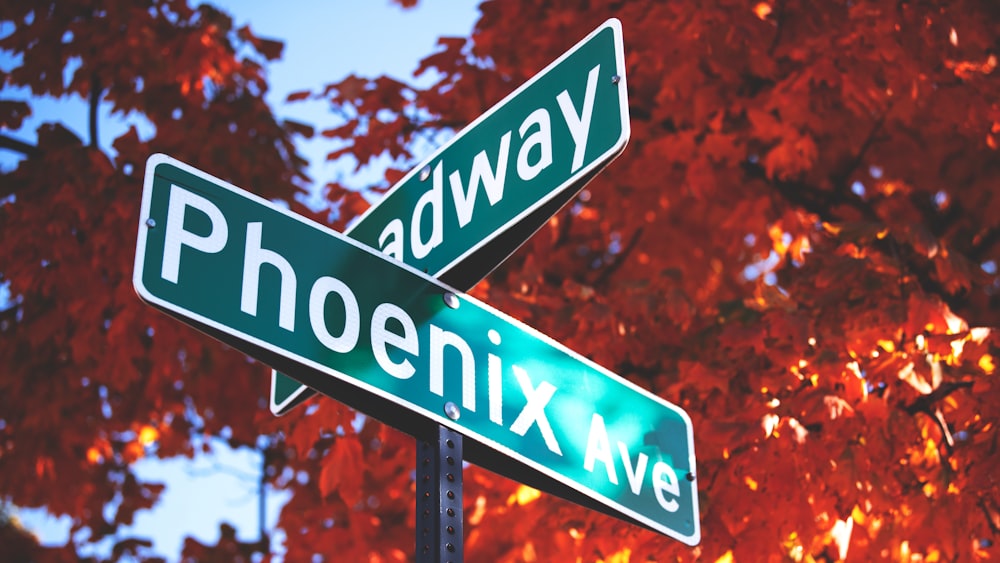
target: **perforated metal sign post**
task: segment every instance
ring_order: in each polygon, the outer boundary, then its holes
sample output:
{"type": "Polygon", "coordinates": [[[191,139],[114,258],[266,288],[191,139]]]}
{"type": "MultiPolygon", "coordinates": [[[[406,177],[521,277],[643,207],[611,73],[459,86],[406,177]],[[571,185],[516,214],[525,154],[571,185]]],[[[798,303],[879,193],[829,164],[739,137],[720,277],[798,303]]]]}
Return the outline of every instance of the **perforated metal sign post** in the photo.
{"type": "Polygon", "coordinates": [[[453,430],[443,426],[437,426],[437,435],[428,440],[418,440],[417,448],[416,485],[416,563],[459,563],[463,558],[463,459],[462,436],[453,430]]]}

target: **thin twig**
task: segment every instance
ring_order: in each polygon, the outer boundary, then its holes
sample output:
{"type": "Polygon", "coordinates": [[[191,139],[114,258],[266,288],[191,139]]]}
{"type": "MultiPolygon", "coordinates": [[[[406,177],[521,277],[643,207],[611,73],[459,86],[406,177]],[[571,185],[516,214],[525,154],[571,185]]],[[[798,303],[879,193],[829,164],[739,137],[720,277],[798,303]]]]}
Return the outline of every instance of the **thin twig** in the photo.
{"type": "Polygon", "coordinates": [[[91,74],[91,79],[89,101],[89,121],[90,147],[94,148],[98,148],[98,110],[102,92],[102,88],[100,83],[100,79],[95,71],[91,74]]]}

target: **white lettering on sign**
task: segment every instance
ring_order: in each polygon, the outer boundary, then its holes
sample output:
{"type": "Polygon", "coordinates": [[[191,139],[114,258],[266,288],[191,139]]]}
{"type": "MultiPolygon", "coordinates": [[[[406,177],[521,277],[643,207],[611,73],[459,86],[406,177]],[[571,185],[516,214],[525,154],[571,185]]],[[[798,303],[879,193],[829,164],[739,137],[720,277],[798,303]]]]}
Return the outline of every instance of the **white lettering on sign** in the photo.
{"type": "Polygon", "coordinates": [[[547,381],[542,381],[537,387],[533,387],[527,372],[518,366],[513,366],[513,371],[521,389],[527,399],[527,403],[511,427],[511,431],[523,437],[532,425],[536,424],[541,432],[547,448],[558,455],[563,455],[543,409],[551,399],[557,388],[547,381]]]}
{"type": "MultiPolygon", "coordinates": [[[[488,373],[487,377],[489,410],[489,417],[492,422],[502,426],[503,422],[502,409],[502,363],[500,357],[492,353],[488,353],[488,373]]],[[[488,338],[493,345],[498,346],[501,344],[501,338],[498,332],[493,329],[488,330],[488,338]]]]}
{"type": "Polygon", "coordinates": [[[402,220],[397,218],[390,221],[386,226],[380,235],[378,240],[379,246],[384,253],[397,259],[402,260],[404,249],[404,228],[402,220]]]}
{"type": "Polygon", "coordinates": [[[661,506],[666,510],[670,512],[674,512],[678,510],[680,504],[674,499],[666,499],[663,493],[667,493],[675,497],[680,497],[680,489],[677,477],[672,467],[662,461],[658,461],[654,466],[652,475],[654,492],[657,499],[661,506]]]}
{"type": "MultiPolygon", "coordinates": [[[[433,176],[432,189],[424,193],[418,200],[415,206],[411,222],[411,250],[414,256],[419,259],[427,256],[433,248],[439,245],[443,240],[443,178],[442,163],[439,162],[434,169],[433,176]],[[425,242],[421,234],[423,225],[422,215],[429,206],[431,210],[431,233],[425,242]]],[[[398,259],[402,260],[401,254],[398,259]]]]}
{"type": "Polygon", "coordinates": [[[247,224],[247,231],[241,297],[241,310],[253,316],[257,316],[258,293],[261,265],[269,264],[277,269],[280,275],[279,326],[287,331],[294,331],[296,278],[294,271],[288,261],[274,251],[261,248],[262,225],[259,221],[247,224]]]}
{"type": "MultiPolygon", "coordinates": [[[[485,148],[475,154],[466,174],[456,168],[448,173],[451,202],[460,229],[472,222],[476,209],[477,194],[481,185],[491,207],[500,203],[505,195],[513,133],[510,129],[499,137],[493,159],[485,148]],[[468,178],[468,184],[463,184],[463,176],[468,178]]],[[[444,211],[445,205],[444,174],[444,161],[434,164],[430,188],[419,197],[414,206],[409,222],[409,247],[413,257],[418,260],[425,258],[444,241],[444,211]]],[[[516,174],[524,183],[533,180],[543,171],[553,164],[553,143],[551,117],[547,108],[537,108],[530,112],[518,126],[519,144],[515,161],[516,174]]],[[[589,71],[583,90],[583,97],[579,112],[567,89],[562,90],[555,98],[561,117],[573,143],[573,156],[567,167],[572,175],[584,165],[601,65],[596,65],[589,71]]],[[[393,218],[387,222],[378,237],[379,248],[383,253],[405,262],[405,218],[393,218]]]]}
{"type": "MultiPolygon", "coordinates": [[[[221,252],[227,244],[229,227],[220,209],[207,199],[175,185],[170,188],[164,261],[160,276],[177,284],[183,247],[209,254],[221,252]],[[183,220],[190,209],[196,209],[210,219],[210,234],[201,235],[187,229],[183,220]]],[[[362,326],[361,311],[356,295],[342,280],[331,276],[321,276],[313,282],[308,299],[309,326],[320,344],[333,352],[350,353],[358,346],[362,326]]],[[[251,222],[246,225],[240,305],[241,312],[257,317],[261,271],[265,264],[274,268],[280,276],[278,307],[278,326],[294,332],[297,276],[290,262],[277,252],[263,247],[264,227],[262,222],[251,222]]],[[[387,374],[398,379],[409,379],[417,373],[413,361],[421,355],[421,340],[415,323],[405,310],[392,303],[379,303],[372,312],[370,330],[370,349],[378,366],[387,374]]],[[[462,336],[430,323],[428,329],[427,342],[429,391],[443,397],[455,384],[445,385],[445,371],[459,374],[463,409],[476,413],[476,363],[473,350],[462,336]],[[447,359],[459,358],[457,371],[450,367],[457,364],[447,359]]],[[[526,402],[508,430],[524,437],[532,427],[537,427],[547,448],[560,456],[562,451],[544,409],[557,391],[555,386],[544,380],[535,385],[524,369],[512,365],[512,371],[526,402]]],[[[487,356],[487,379],[489,420],[503,427],[502,361],[498,355],[489,352],[487,356]]],[[[496,330],[490,329],[486,337],[496,347],[502,339],[496,330]]],[[[435,173],[440,177],[440,165],[435,173]]]]}
{"type": "Polygon", "coordinates": [[[463,186],[460,173],[456,170],[449,175],[449,179],[456,210],[459,226],[463,227],[471,221],[479,184],[482,184],[491,205],[495,205],[503,198],[503,194],[511,136],[509,131],[501,137],[496,172],[490,167],[490,163],[485,150],[480,151],[474,158],[467,191],[463,186]]]}
{"type": "Polygon", "coordinates": [[[440,396],[444,396],[444,381],[445,363],[444,359],[445,347],[449,346],[459,353],[461,360],[462,401],[463,407],[475,413],[476,408],[475,387],[475,362],[472,350],[464,339],[459,335],[430,324],[430,364],[429,385],[430,391],[440,396]]]}
{"type": "Polygon", "coordinates": [[[517,155],[517,169],[518,175],[522,180],[529,181],[533,179],[552,163],[551,127],[549,113],[544,109],[538,109],[529,115],[520,126],[518,130],[520,136],[524,141],[517,155]],[[529,162],[534,147],[538,147],[538,154],[537,161],[533,164],[529,162]],[[538,130],[525,137],[526,132],[535,125],[539,126],[538,130]]]}
{"type": "Polygon", "coordinates": [[[309,303],[309,315],[311,327],[316,338],[327,348],[335,352],[345,353],[353,350],[359,340],[360,330],[360,315],[359,306],[355,296],[348,286],[338,279],[330,276],[324,276],[317,279],[310,292],[309,303]],[[344,311],[344,325],[337,337],[330,333],[326,317],[326,305],[329,295],[336,293],[343,305],[344,311]]]}
{"type": "Polygon", "coordinates": [[[631,490],[633,494],[638,495],[645,475],[645,471],[648,461],[648,456],[644,453],[640,452],[634,469],[632,466],[630,456],[627,450],[627,445],[623,442],[619,441],[618,446],[625,470],[626,476],[631,490]]]}
{"type": "Polygon", "coordinates": [[[181,249],[185,246],[206,253],[218,253],[224,248],[228,238],[228,226],[221,211],[207,199],[175,185],[171,185],[168,206],[168,212],[166,225],[163,261],[161,269],[161,277],[169,282],[178,283],[181,249]],[[196,209],[206,215],[210,221],[211,228],[208,235],[200,235],[185,229],[186,212],[188,208],[196,209]]]}
{"type": "Polygon", "coordinates": [[[386,346],[391,345],[413,356],[418,354],[419,344],[416,327],[413,321],[406,312],[399,307],[389,303],[382,303],[376,308],[372,317],[371,336],[372,349],[379,366],[388,374],[398,379],[408,379],[413,376],[416,370],[411,361],[407,358],[397,363],[390,359],[386,346]],[[389,319],[393,319],[402,326],[403,335],[389,331],[386,326],[389,319]]]}
{"type": "MultiPolygon", "coordinates": [[[[562,441],[570,441],[572,452],[581,452],[583,421],[559,420],[560,435],[554,429],[549,416],[580,411],[562,409],[560,390],[542,374],[532,374],[517,364],[504,365],[501,350],[502,339],[499,330],[487,327],[479,336],[455,332],[429,322],[419,327],[405,309],[390,302],[360,303],[352,287],[337,277],[325,275],[311,282],[299,279],[292,262],[267,245],[267,228],[263,222],[247,222],[244,231],[228,224],[222,211],[211,201],[179,186],[171,185],[167,212],[162,279],[178,284],[183,258],[199,252],[204,255],[242,252],[240,311],[255,318],[259,307],[277,307],[277,317],[258,318],[259,323],[276,324],[283,329],[309,331],[324,348],[339,354],[355,353],[360,345],[371,352],[372,365],[396,380],[410,380],[419,374],[426,378],[426,391],[443,398],[461,396],[462,409],[472,416],[483,409],[482,420],[522,438],[542,441],[549,452],[564,457],[562,441]],[[299,282],[308,290],[308,328],[296,325],[295,308],[299,282]],[[277,295],[260,294],[260,277],[266,268],[280,277],[277,295]],[[243,245],[228,245],[230,233],[246,233],[243,245]],[[511,421],[505,420],[504,409],[519,412],[511,421]],[[485,383],[487,393],[477,395],[477,386],[485,383]],[[370,329],[365,343],[362,339],[362,328],[370,329]],[[487,404],[485,410],[477,402],[482,398],[487,404]],[[424,368],[418,368],[420,358],[425,358],[424,368]],[[371,319],[365,328],[365,315],[371,319]]],[[[636,444],[617,439],[615,423],[608,424],[601,413],[589,411],[591,418],[582,457],[582,468],[608,484],[637,496],[650,495],[665,512],[677,512],[680,507],[681,487],[675,470],[669,462],[651,456],[648,448],[635,452],[636,444]]],[[[481,183],[488,197],[501,197],[496,184],[500,179],[481,170],[474,174],[467,189],[476,190],[481,183]]],[[[425,196],[427,202],[417,213],[432,212],[438,196],[425,196]]],[[[435,238],[433,232],[418,239],[422,245],[435,238]]],[[[586,102],[576,122],[587,120],[586,102]]],[[[439,184],[444,182],[440,164],[435,171],[439,184]]],[[[634,439],[634,431],[627,431],[627,438],[634,439]]],[[[462,197],[475,198],[467,190],[462,197]]],[[[451,185],[461,187],[459,178],[451,185]]]]}
{"type": "Polygon", "coordinates": [[[570,172],[574,172],[582,166],[592,117],[597,83],[600,65],[591,69],[588,76],[583,107],[581,113],[577,115],[567,90],[562,91],[557,97],[558,104],[574,141],[574,153],[570,172]]]}
{"type": "Polygon", "coordinates": [[[584,468],[593,473],[596,460],[602,462],[605,466],[609,482],[616,485],[619,484],[612,457],[609,440],[605,426],[603,417],[595,412],[593,415],[585,453],[584,468]]]}
{"type": "MultiPolygon", "coordinates": [[[[604,464],[608,480],[613,485],[619,484],[609,437],[603,417],[597,413],[593,413],[584,459],[584,470],[594,473],[596,461],[604,464]]],[[[675,471],[670,465],[662,461],[658,461],[652,466],[651,485],[656,499],[662,508],[669,512],[677,512],[679,504],[675,497],[680,497],[681,491],[675,471]]],[[[648,456],[640,451],[634,465],[627,445],[618,440],[617,445],[630,490],[635,495],[640,495],[643,482],[647,473],[648,456]]]]}
{"type": "MultiPolygon", "coordinates": [[[[265,228],[262,222],[247,222],[242,250],[243,262],[240,311],[256,318],[258,307],[277,307],[277,325],[294,333],[296,293],[308,289],[308,318],[312,334],[325,349],[341,354],[355,352],[360,344],[364,315],[370,315],[368,340],[374,365],[396,380],[410,380],[419,373],[417,361],[425,357],[426,390],[442,398],[460,395],[462,408],[473,416],[477,411],[477,370],[485,354],[486,420],[520,437],[539,436],[549,452],[563,457],[563,449],[549,419],[552,402],[560,397],[558,388],[542,376],[533,376],[516,363],[505,370],[500,351],[502,339],[498,330],[486,327],[485,340],[493,347],[486,351],[469,345],[468,336],[428,323],[420,329],[406,310],[392,303],[359,303],[357,295],[343,280],[325,275],[301,287],[293,265],[276,250],[267,248],[265,228]],[[260,293],[260,278],[266,265],[281,278],[277,294],[260,293]],[[511,400],[521,410],[506,427],[503,407],[512,408],[511,400]]],[[[665,461],[651,459],[647,451],[631,452],[627,442],[614,438],[615,426],[609,427],[601,413],[592,412],[583,455],[583,469],[613,486],[624,488],[636,496],[651,495],[663,510],[675,513],[680,507],[681,488],[674,468],[665,461]]],[[[180,276],[182,258],[192,253],[217,254],[225,250],[232,231],[219,207],[203,197],[173,184],[170,191],[161,277],[176,284],[180,276]],[[196,229],[184,222],[191,213],[201,213],[209,222],[194,222],[196,229]]],[[[503,196],[496,185],[502,178],[482,170],[475,172],[463,197],[470,201],[481,183],[489,198],[503,196]]],[[[425,194],[427,203],[417,208],[417,216],[433,210],[439,196],[425,194]]],[[[429,236],[419,235],[420,245],[434,240],[433,228],[429,236]]],[[[574,428],[579,425],[562,419],[562,428],[574,428]]],[[[575,122],[582,123],[587,117],[586,106],[575,122]]],[[[434,173],[440,183],[443,172],[439,164],[434,173]]],[[[459,179],[452,182],[452,190],[462,187],[459,179]]],[[[508,156],[502,155],[498,162],[504,162],[508,156]]],[[[505,152],[506,140],[499,149],[505,152]]]]}

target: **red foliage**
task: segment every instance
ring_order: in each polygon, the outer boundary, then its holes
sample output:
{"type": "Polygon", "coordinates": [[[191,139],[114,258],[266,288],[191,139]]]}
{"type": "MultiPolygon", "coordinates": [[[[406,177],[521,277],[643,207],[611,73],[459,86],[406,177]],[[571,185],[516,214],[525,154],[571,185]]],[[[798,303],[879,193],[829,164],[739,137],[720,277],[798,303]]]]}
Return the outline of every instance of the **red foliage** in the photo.
{"type": "MultiPolygon", "coordinates": [[[[350,155],[361,166],[382,154],[409,159],[413,140],[460,129],[609,17],[620,18],[624,30],[633,136],[624,154],[473,293],[685,409],[694,421],[704,541],[696,549],[554,498],[535,495],[478,467],[466,471],[466,557],[474,561],[818,560],[823,559],[969,560],[995,558],[1000,527],[998,354],[1000,231],[1000,94],[996,57],[1000,15],[989,1],[704,3],[691,1],[485,1],[471,38],[446,38],[417,68],[442,73],[426,90],[387,78],[349,77],[318,92],[296,92],[288,100],[322,97],[353,119],[315,126],[335,143],[331,158],[350,155]]],[[[54,124],[39,132],[38,151],[0,181],[0,278],[17,298],[0,316],[0,494],[20,506],[45,506],[101,539],[155,501],[157,488],[130,478],[130,463],[145,455],[191,455],[193,433],[217,434],[228,426],[234,444],[255,444],[258,434],[277,436],[265,451],[271,483],[294,492],[281,517],[290,561],[336,552],[345,560],[406,561],[413,551],[412,440],[325,398],[276,421],[263,411],[264,369],[138,303],[130,285],[142,161],[153,151],[165,152],[268,197],[291,199],[302,168],[289,135],[312,133],[308,125],[278,122],[260,96],[266,91],[261,65],[281,51],[210,7],[191,9],[183,2],[32,2],[9,5],[0,18],[18,23],[0,46],[25,57],[6,79],[37,94],[87,94],[97,84],[120,111],[141,111],[157,128],[149,143],[130,132],[116,142],[114,159],[54,124]],[[65,85],[61,72],[71,57],[82,63],[65,85]],[[117,496],[124,500],[108,522],[103,508],[117,496]]],[[[224,538],[218,546],[185,545],[186,556],[230,561],[255,549],[224,538]]],[[[329,200],[339,203],[341,225],[368,205],[360,194],[330,183],[329,200]]],[[[4,102],[0,122],[14,128],[31,106],[4,102]]]]}

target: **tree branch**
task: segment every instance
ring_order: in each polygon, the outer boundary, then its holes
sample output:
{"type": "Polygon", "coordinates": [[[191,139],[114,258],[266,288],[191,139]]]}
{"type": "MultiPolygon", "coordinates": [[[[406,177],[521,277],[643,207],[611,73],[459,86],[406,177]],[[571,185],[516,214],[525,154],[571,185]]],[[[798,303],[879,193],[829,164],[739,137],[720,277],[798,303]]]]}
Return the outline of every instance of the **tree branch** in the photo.
{"type": "Polygon", "coordinates": [[[957,390],[973,387],[973,381],[965,380],[960,381],[942,383],[939,387],[928,394],[920,396],[908,405],[904,406],[904,410],[909,414],[914,415],[921,412],[927,414],[933,418],[936,418],[931,408],[935,403],[945,398],[957,390]]]}
{"type": "Polygon", "coordinates": [[[972,260],[977,262],[981,260],[986,252],[995,244],[1000,242],[1000,228],[994,226],[989,229],[977,242],[975,242],[968,256],[972,260]]]}
{"type": "Polygon", "coordinates": [[[635,248],[644,231],[644,227],[639,227],[633,234],[628,243],[616,257],[615,261],[602,271],[593,284],[595,287],[602,286],[623,264],[635,248]]]}
{"type": "Polygon", "coordinates": [[[988,497],[980,497],[978,504],[983,512],[988,525],[994,534],[1000,534],[1000,510],[997,510],[996,503],[992,502],[992,498],[988,497]],[[987,506],[987,499],[989,499],[992,506],[987,506]]]}
{"type": "Polygon", "coordinates": [[[261,456],[260,475],[258,486],[258,520],[259,534],[258,541],[261,546],[265,545],[267,536],[266,527],[266,494],[268,457],[267,456],[267,447],[259,448],[261,456]]]}
{"type": "Polygon", "coordinates": [[[98,148],[98,112],[101,95],[103,90],[100,83],[100,79],[95,71],[91,77],[91,85],[89,99],[89,120],[90,148],[98,148]]]}
{"type": "Polygon", "coordinates": [[[18,152],[30,158],[41,156],[42,152],[38,147],[13,138],[4,134],[0,134],[0,148],[18,152]]]}
{"type": "MultiPolygon", "coordinates": [[[[834,210],[837,205],[848,206],[858,211],[864,220],[882,224],[882,220],[869,204],[848,190],[821,190],[804,182],[768,177],[762,165],[748,162],[743,164],[744,171],[749,178],[760,180],[773,188],[787,202],[817,216],[822,222],[835,223],[841,220],[834,210]]],[[[873,251],[898,255],[904,263],[905,270],[914,276],[917,284],[924,292],[938,296],[955,312],[963,311],[968,306],[968,297],[964,292],[950,293],[935,276],[933,263],[926,261],[922,263],[913,258],[918,254],[909,243],[899,240],[891,232],[885,239],[876,241],[870,246],[873,251]]]]}
{"type": "Polygon", "coordinates": [[[842,205],[851,207],[859,211],[866,220],[875,221],[881,221],[876,212],[865,202],[850,192],[823,190],[818,189],[803,182],[768,177],[762,164],[746,162],[742,165],[745,173],[751,178],[760,180],[771,186],[788,202],[802,208],[806,211],[815,215],[825,222],[835,222],[840,220],[832,211],[833,206],[842,205]]]}
{"type": "Polygon", "coordinates": [[[890,100],[886,109],[881,114],[874,124],[857,152],[851,160],[843,170],[832,178],[834,187],[839,190],[846,191],[848,187],[847,181],[852,173],[854,173],[864,160],[865,156],[873,144],[878,133],[883,127],[887,118],[893,107],[894,100],[890,100]]]}
{"type": "Polygon", "coordinates": [[[777,7],[775,19],[776,21],[776,31],[771,43],[768,48],[767,54],[772,57],[781,40],[784,27],[786,26],[786,11],[785,6],[786,2],[782,0],[777,1],[777,7]]]}

